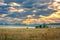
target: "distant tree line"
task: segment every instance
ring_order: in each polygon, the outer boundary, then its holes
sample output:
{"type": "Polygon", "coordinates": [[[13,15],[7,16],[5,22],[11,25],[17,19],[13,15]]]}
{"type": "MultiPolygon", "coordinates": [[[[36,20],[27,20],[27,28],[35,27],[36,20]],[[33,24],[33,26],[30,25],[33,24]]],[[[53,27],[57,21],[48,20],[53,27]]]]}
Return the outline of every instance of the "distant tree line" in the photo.
{"type": "Polygon", "coordinates": [[[35,28],[48,28],[46,24],[45,23],[38,26],[35,26],[35,28]]]}

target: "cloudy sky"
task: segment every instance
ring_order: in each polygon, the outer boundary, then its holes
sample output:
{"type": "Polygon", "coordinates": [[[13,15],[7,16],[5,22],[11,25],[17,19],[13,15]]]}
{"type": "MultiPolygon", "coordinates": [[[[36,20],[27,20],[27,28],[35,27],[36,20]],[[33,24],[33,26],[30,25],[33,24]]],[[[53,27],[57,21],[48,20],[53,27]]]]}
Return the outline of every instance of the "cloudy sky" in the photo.
{"type": "MultiPolygon", "coordinates": [[[[20,23],[25,24],[34,24],[38,23],[37,24],[46,22],[45,23],[57,22],[60,22],[60,15],[58,13],[54,13],[58,10],[54,10],[57,9],[52,7],[55,7],[55,3],[58,4],[60,4],[56,2],[60,2],[59,0],[53,0],[55,1],[51,0],[32,0],[34,1],[30,0],[0,0],[0,23],[14,24],[22,24],[20,23]],[[50,8],[50,6],[51,6],[51,7],[50,8]],[[58,16],[58,17],[57,18],[57,16],[58,16]]],[[[57,6],[58,6],[58,5],[57,4],[57,6]]],[[[59,8],[60,8],[60,7],[59,6],[59,8]]]]}

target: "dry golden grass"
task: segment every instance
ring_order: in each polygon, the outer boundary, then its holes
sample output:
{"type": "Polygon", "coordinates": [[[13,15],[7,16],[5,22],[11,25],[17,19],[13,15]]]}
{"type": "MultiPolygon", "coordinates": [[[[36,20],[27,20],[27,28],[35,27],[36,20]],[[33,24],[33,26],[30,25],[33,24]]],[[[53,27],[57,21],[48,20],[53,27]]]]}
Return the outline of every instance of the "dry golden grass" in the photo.
{"type": "Polygon", "coordinates": [[[47,28],[37,29],[25,29],[17,28],[13,29],[15,28],[7,29],[6,28],[4,29],[0,28],[0,40],[60,40],[60,29],[56,28],[56,29],[51,28],[47,28]]]}

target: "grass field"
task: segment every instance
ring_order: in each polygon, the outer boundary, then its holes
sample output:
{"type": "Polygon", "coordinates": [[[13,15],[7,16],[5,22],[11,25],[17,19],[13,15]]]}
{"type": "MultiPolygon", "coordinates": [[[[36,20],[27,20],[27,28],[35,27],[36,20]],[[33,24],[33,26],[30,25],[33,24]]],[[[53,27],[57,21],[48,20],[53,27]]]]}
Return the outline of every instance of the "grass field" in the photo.
{"type": "Polygon", "coordinates": [[[0,28],[0,40],[60,40],[60,28],[54,28],[56,29],[50,28],[46,28],[34,29],[27,29],[15,28],[7,28],[9,29],[5,28],[0,28]]]}

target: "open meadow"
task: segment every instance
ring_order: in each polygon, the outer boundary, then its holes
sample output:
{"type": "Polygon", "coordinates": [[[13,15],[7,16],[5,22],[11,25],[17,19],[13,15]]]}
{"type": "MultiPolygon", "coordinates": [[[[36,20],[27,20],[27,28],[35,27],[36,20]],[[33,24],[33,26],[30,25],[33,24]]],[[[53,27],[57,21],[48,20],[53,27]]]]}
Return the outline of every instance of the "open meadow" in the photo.
{"type": "Polygon", "coordinates": [[[0,40],[60,40],[60,28],[42,28],[33,29],[31,28],[32,29],[21,28],[23,29],[19,28],[7,28],[9,29],[5,28],[0,28],[0,40]]]}

